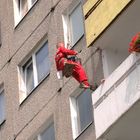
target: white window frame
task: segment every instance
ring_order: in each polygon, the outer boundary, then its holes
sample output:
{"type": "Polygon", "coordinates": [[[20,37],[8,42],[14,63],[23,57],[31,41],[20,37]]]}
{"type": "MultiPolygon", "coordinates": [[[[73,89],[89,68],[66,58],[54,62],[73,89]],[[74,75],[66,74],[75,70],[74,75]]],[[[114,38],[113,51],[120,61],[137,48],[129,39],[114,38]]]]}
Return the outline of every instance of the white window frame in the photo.
{"type": "MultiPolygon", "coordinates": [[[[64,38],[64,42],[66,47],[68,43],[69,44],[71,44],[69,45],[73,47],[77,42],[76,41],[73,45],[72,43],[71,32],[70,22],[70,18],[69,17],[74,10],[75,10],[80,4],[82,8],[82,0],[75,0],[77,1],[73,1],[67,9],[63,12],[62,17],[63,24],[64,38]]],[[[83,18],[83,31],[84,29],[84,16],[83,18]]],[[[79,39],[83,36],[85,31],[84,31],[82,36],[79,37],[79,39]]]]}
{"type": "Polygon", "coordinates": [[[36,64],[33,62],[36,60],[32,60],[34,59],[34,55],[36,54],[33,54],[30,59],[31,59],[27,64],[28,65],[24,64],[21,69],[23,75],[22,75],[24,80],[24,84],[26,91],[25,89],[26,95],[27,96],[29,96],[27,95],[31,93],[28,93],[27,92],[26,84],[27,82],[27,78],[26,80],[27,74],[27,69],[31,63],[33,66],[33,75],[34,81],[33,79],[34,87],[31,91],[37,86],[37,80],[36,76],[37,78],[36,68],[36,64]],[[25,72],[23,69],[24,65],[26,65],[25,68],[25,72]]]}
{"type": "MultiPolygon", "coordinates": [[[[6,117],[5,112],[5,100],[4,98],[3,110],[4,112],[3,113],[2,120],[0,120],[0,124],[2,124],[6,119],[5,115],[6,117]]],[[[3,94],[4,97],[4,90],[3,86],[0,86],[0,96],[3,94]]]]}
{"type": "MultiPolygon", "coordinates": [[[[80,119],[79,112],[77,104],[77,100],[76,99],[79,95],[83,93],[85,91],[83,89],[79,89],[79,88],[70,96],[69,101],[70,99],[70,104],[71,118],[72,127],[73,139],[76,139],[82,132],[83,131],[87,128],[86,126],[84,130],[80,130],[80,119]]],[[[89,124],[90,125],[92,122],[89,123],[89,124]]]]}
{"type": "MultiPolygon", "coordinates": [[[[44,41],[39,45],[40,47],[36,49],[36,50],[32,52],[32,56],[31,54],[29,58],[28,56],[28,60],[27,58],[25,62],[25,60],[22,62],[21,63],[18,67],[19,77],[19,81],[20,97],[20,103],[27,97],[28,97],[29,94],[43,81],[50,73],[50,71],[47,75],[46,74],[40,82],[38,79],[38,75],[36,61],[36,54],[44,45],[45,44],[47,43],[48,45],[48,41],[44,41]],[[27,94],[26,81],[26,73],[23,69],[24,66],[27,67],[31,64],[32,62],[33,68],[33,75],[34,81],[33,79],[34,84],[34,88],[28,93],[27,94]],[[30,60],[31,58],[31,62],[30,60]]],[[[48,67],[50,68],[50,64],[48,67]]]]}
{"type": "Polygon", "coordinates": [[[22,16],[22,12],[20,10],[22,6],[21,5],[21,1],[20,3],[18,2],[22,0],[13,0],[14,13],[14,17],[15,25],[16,27],[17,25],[21,20],[28,12],[38,0],[37,0],[33,3],[32,4],[31,0],[27,0],[28,5],[28,9],[27,13],[24,14],[24,16],[22,16]]]}

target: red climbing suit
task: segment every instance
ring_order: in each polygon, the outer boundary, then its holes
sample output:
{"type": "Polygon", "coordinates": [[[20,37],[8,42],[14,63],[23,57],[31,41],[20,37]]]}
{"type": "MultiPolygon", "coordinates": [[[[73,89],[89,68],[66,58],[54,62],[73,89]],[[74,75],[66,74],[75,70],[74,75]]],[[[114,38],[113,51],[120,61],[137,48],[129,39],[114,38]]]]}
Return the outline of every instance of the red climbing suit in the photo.
{"type": "Polygon", "coordinates": [[[133,37],[130,43],[130,46],[128,50],[130,51],[128,52],[134,52],[132,51],[139,52],[140,52],[140,32],[138,33],[134,36],[133,37]]]}
{"type": "Polygon", "coordinates": [[[83,83],[84,85],[89,86],[88,79],[86,74],[82,66],[79,62],[75,62],[70,60],[67,60],[67,56],[72,55],[77,55],[77,52],[73,50],[70,50],[65,48],[63,43],[58,43],[57,47],[58,47],[55,58],[56,66],[56,67],[58,71],[62,70],[63,72],[64,68],[66,62],[70,64],[74,64],[74,66],[73,70],[72,75],[79,83],[83,83]]]}

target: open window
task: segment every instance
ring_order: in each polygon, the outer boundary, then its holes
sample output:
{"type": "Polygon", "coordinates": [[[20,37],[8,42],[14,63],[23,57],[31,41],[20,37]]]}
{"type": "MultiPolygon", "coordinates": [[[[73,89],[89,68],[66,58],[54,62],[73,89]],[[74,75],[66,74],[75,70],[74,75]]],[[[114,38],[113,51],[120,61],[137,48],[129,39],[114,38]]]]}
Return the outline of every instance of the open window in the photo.
{"type": "Polygon", "coordinates": [[[62,17],[63,23],[64,34],[65,46],[68,43],[70,43],[71,46],[73,46],[81,39],[84,34],[84,22],[83,17],[82,2],[79,0],[72,2],[70,6],[65,10],[62,17]]]}
{"type": "Polygon", "coordinates": [[[17,25],[20,21],[28,12],[35,3],[36,2],[39,0],[13,0],[14,8],[14,13],[15,25],[17,25]]]}

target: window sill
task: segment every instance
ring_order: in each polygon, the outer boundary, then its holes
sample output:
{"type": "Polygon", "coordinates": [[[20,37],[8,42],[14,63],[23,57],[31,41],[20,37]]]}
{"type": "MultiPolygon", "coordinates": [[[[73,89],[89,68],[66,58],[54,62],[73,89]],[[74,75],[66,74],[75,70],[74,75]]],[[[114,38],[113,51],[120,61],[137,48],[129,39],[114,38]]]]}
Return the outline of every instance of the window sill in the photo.
{"type": "Polygon", "coordinates": [[[93,121],[89,123],[79,134],[74,140],[78,140],[79,137],[90,127],[93,123],[93,121]]]}
{"type": "Polygon", "coordinates": [[[38,84],[36,87],[34,87],[24,100],[20,103],[20,108],[26,101],[26,100],[30,99],[29,98],[38,87],[47,79],[48,79],[48,78],[50,74],[50,73],[42,79],[38,84]]]}

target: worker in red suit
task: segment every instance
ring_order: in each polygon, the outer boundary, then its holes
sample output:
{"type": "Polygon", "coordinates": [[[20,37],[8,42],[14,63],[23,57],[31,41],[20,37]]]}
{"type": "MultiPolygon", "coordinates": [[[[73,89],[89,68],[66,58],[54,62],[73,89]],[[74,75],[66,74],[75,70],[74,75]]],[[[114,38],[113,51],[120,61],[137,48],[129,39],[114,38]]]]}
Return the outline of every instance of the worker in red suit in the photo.
{"type": "Polygon", "coordinates": [[[57,46],[57,51],[55,57],[55,59],[57,71],[63,71],[66,63],[73,65],[74,65],[72,73],[72,76],[80,83],[80,87],[83,88],[90,88],[90,84],[88,83],[88,79],[86,74],[82,66],[79,62],[75,62],[71,60],[69,60],[67,59],[69,55],[76,55],[79,53],[73,50],[66,49],[64,46],[64,43],[58,43],[57,46]]]}
{"type": "Polygon", "coordinates": [[[130,43],[130,46],[128,50],[130,51],[128,52],[140,52],[140,32],[138,33],[134,36],[133,37],[130,43]]]}

